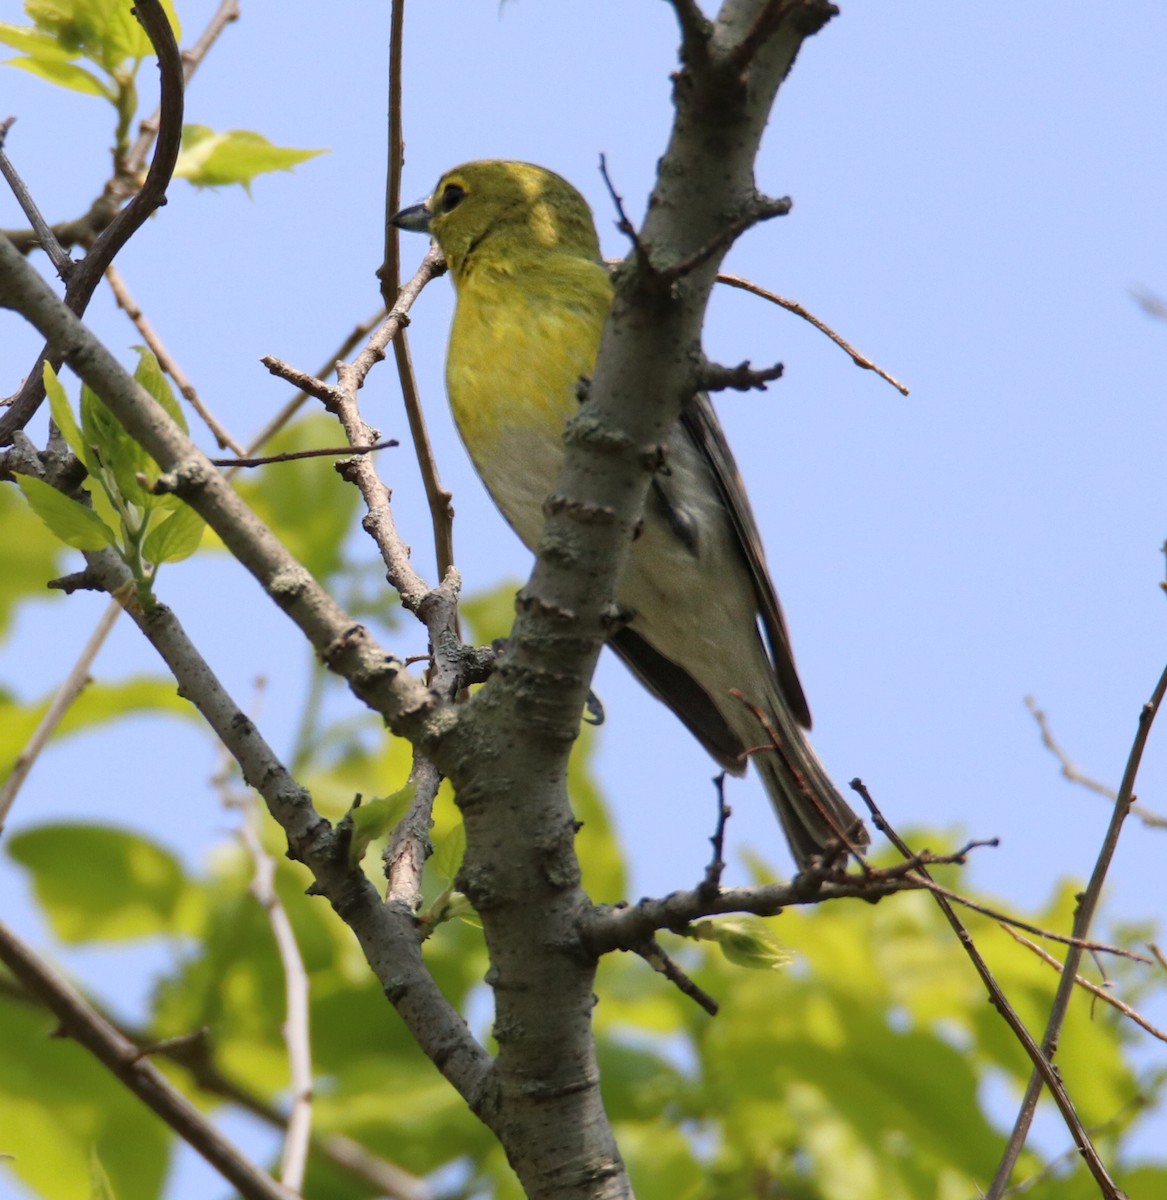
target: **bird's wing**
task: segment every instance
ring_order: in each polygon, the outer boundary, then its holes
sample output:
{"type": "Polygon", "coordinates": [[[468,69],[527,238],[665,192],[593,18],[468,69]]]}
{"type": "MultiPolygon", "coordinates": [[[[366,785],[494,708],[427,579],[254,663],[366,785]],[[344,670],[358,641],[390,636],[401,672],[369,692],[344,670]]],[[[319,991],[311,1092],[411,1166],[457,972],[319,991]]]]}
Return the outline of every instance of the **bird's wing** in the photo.
{"type": "Polygon", "coordinates": [[[710,400],[703,394],[694,397],[682,411],[681,426],[707,463],[738,539],[738,545],[750,575],[770,650],[770,654],[781,693],[795,719],[805,728],[811,728],[810,712],[795,666],[787,627],[766,565],[761,539],[745,488],[727,441],[710,400]]]}

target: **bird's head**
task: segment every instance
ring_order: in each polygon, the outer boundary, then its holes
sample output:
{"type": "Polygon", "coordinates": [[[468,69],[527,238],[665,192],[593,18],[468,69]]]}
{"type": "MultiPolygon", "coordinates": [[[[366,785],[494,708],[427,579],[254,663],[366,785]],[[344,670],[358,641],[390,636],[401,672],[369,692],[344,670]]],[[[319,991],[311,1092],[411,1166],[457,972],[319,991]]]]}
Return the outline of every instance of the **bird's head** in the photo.
{"type": "Polygon", "coordinates": [[[401,210],[391,220],[401,229],[430,233],[444,254],[456,280],[462,278],[474,259],[516,263],[529,256],[562,253],[599,262],[600,251],[591,211],[580,192],[561,177],[541,167],[516,161],[484,160],[458,166],[442,175],[432,195],[422,204],[401,210]]]}

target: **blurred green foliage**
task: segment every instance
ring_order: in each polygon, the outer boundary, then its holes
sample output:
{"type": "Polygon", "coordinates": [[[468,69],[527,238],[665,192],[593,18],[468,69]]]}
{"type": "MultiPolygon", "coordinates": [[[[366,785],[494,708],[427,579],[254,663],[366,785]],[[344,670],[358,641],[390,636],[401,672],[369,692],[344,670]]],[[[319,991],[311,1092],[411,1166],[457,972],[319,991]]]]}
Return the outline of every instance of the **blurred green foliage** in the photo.
{"type": "MultiPolygon", "coordinates": [[[[930,898],[913,892],[873,905],[856,902],[791,910],[776,920],[703,922],[700,940],[661,936],[671,954],[722,1007],[712,1019],[636,957],[613,954],[600,964],[595,1018],[605,1100],[641,1200],[971,1200],[991,1177],[1004,1139],[984,1104],[990,1087],[1020,1091],[1030,1069],[930,898]]],[[[161,961],[143,1021],[130,1032],[144,1045],[208,1031],[157,1063],[206,1112],[235,1107],[280,1110],[289,1080],[283,1037],[283,971],[264,911],[250,893],[252,863],[231,836],[196,870],[181,859],[181,813],[169,845],[101,823],[25,824],[18,815],[3,848],[21,869],[54,942],[115,958],[128,944],[152,945],[161,961]]],[[[417,1049],[368,969],[351,934],[321,899],[306,896],[307,872],[284,858],[280,831],[265,820],[262,834],[310,979],[316,1135],[341,1134],[417,1176],[438,1175],[450,1196],[515,1198],[518,1188],[499,1147],[417,1049]]],[[[0,1171],[43,1200],[162,1198],[175,1143],[168,1130],[74,1042],[54,1036],[54,1019],[0,970],[0,1171]]],[[[28,25],[0,24],[0,41],[19,51],[16,65],[51,82],[108,100],[118,113],[114,155],[124,154],[136,108],[135,72],[150,50],[127,5],[116,0],[27,0],[28,25]]],[[[1077,996],[1060,1041],[1058,1066],[1120,1183],[1133,1198],[1167,1195],[1167,1158],[1133,1162],[1124,1144],[1140,1113],[1162,1097],[1163,1078],[1132,1067],[1132,1049],[1143,1035],[1111,1008],[1077,996]]],[[[271,467],[238,483],[240,492],[308,567],[364,619],[393,620],[375,565],[352,561],[347,547],[358,500],[323,458],[271,467]]],[[[293,766],[323,812],[335,821],[361,792],[391,811],[408,775],[410,750],[368,719],[326,717],[324,675],[311,666],[293,766]]],[[[0,636],[11,631],[14,611],[63,569],[64,546],[10,488],[0,488],[0,517],[6,536],[0,583],[0,636]]],[[[626,899],[625,861],[590,768],[595,731],[583,729],[570,773],[585,885],[597,903],[626,899]]],[[[315,154],[273,146],[258,134],[189,127],[178,172],[197,185],[241,184],[315,154]]],[[[480,931],[471,919],[437,924],[424,952],[439,986],[489,1044],[487,961],[480,931]]],[[[194,713],[165,678],[94,681],[71,708],[58,738],[147,712],[189,721],[194,713]]],[[[969,927],[1023,1020],[1040,1030],[1056,981],[1050,969],[986,918],[970,916],[969,927]]],[[[78,425],[57,389],[54,410],[76,452],[89,462],[95,438],[106,450],[90,471],[106,471],[120,500],[150,507],[135,479],[152,465],[104,421],[100,403],[88,396],[78,425]]],[[[1032,1200],[1077,1200],[1097,1193],[1075,1154],[1049,1161],[1030,1149],[1018,1169],[1032,1200]]],[[[40,494],[40,517],[78,546],[118,543],[108,498],[90,509],[40,494]]],[[[446,788],[435,809],[427,904],[449,890],[462,845],[458,812],[446,788]]],[[[20,698],[0,681],[0,780],[7,774],[48,702],[20,698]]],[[[304,1195],[322,1200],[362,1200],[379,1190],[338,1166],[316,1147],[304,1195]]],[[[513,584],[467,600],[462,609],[471,636],[482,643],[507,632],[513,613],[513,584]]],[[[321,416],[296,422],[267,451],[335,443],[334,422],[321,416]]],[[[1074,888],[1066,883],[1029,920],[1056,930],[1070,927],[1074,888]]],[[[386,831],[376,809],[362,827],[363,868],[376,880],[386,831]]],[[[176,526],[178,545],[154,543],[155,562],[195,551],[195,530],[176,526]]],[[[1114,980],[1136,994],[1161,985],[1120,962],[1114,980]]],[[[138,376],[170,406],[169,389],[144,358],[138,376]]],[[[107,1012],[125,1011],[125,996],[93,996],[107,1012]]],[[[160,499],[159,514],[182,511],[160,499]]]]}

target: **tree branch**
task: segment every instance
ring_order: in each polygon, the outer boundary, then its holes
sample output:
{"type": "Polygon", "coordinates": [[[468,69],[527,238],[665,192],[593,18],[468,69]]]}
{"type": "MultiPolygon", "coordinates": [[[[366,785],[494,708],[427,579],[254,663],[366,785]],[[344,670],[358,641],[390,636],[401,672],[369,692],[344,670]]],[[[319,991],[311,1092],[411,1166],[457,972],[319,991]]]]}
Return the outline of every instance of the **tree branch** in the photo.
{"type": "MultiPolygon", "coordinates": [[[[73,266],[66,288],[64,302],[74,314],[82,314],[103,274],[121,248],[157,209],[166,203],[165,195],[180,151],[183,110],[183,67],[170,25],[159,0],[136,0],[134,12],[150,40],[159,61],[161,91],[159,132],[154,156],[143,185],[127,206],[112,219],[83,260],[73,266]]],[[[47,360],[57,371],[62,360],[47,344],[8,410],[0,416],[0,445],[10,444],[14,431],[24,428],[44,400],[43,366],[47,360]]]]}
{"type": "Polygon", "coordinates": [[[212,1126],[185,1097],[175,1089],[141,1051],[106,1020],[63,978],[51,969],[5,925],[0,922],[0,958],[26,990],[35,996],[56,1016],[65,1032],[106,1066],[128,1088],[165,1121],[248,1200],[294,1200],[294,1195],[245,1157],[212,1126]]]}
{"type": "MultiPolygon", "coordinates": [[[[1087,887],[1080,896],[1072,930],[1074,938],[1086,939],[1124,821],[1134,798],[1134,786],[1149,733],[1167,690],[1167,670],[1165,666],[1149,701],[1140,710],[1137,728],[1108,826],[1087,887]]],[[[1036,1069],[1027,1087],[1012,1134],[985,1200],[999,1200],[1007,1185],[1033,1120],[1045,1074],[1036,1069]]],[[[1067,954],[1041,1046],[1042,1058],[1052,1060],[1074,987],[1082,950],[1072,945],[1067,954]]],[[[1088,1165],[1106,1196],[1121,1195],[1095,1156],[1079,1141],[1088,1165]]]]}

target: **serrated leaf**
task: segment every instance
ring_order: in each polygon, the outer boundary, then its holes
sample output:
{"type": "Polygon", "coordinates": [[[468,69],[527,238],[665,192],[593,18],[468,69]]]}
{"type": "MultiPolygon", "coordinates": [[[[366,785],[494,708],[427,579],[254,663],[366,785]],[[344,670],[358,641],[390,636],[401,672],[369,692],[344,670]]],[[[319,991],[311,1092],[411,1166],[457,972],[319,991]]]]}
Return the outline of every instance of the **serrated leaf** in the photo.
{"type": "Polygon", "coordinates": [[[178,562],[190,557],[199,549],[206,526],[204,520],[191,506],[184,504],[151,528],[143,544],[143,553],[148,560],[156,565],[168,562],[178,562]]]}
{"type": "Polygon", "coordinates": [[[416,792],[416,786],[411,783],[387,797],[375,798],[351,809],[347,815],[351,819],[353,830],[349,853],[350,864],[355,865],[363,858],[370,843],[386,835],[404,816],[416,792]]]}
{"type": "Polygon", "coordinates": [[[85,94],[95,95],[111,101],[115,98],[109,88],[88,70],[70,62],[37,57],[9,59],[9,64],[54,84],[85,94]]]}
{"type": "Polygon", "coordinates": [[[198,187],[218,187],[238,184],[249,190],[251,181],[261,174],[278,170],[286,170],[325,152],[276,146],[263,136],[253,131],[239,130],[217,133],[207,126],[189,125],[183,127],[182,140],[183,148],[174,172],[174,176],[185,178],[198,187]]]}
{"type": "Polygon", "coordinates": [[[118,544],[115,533],[99,516],[79,502],[64,495],[43,481],[31,476],[17,475],[17,483],[33,511],[50,530],[67,545],[80,550],[98,550],[118,544]]]}
{"type": "Polygon", "coordinates": [[[64,388],[50,363],[45,362],[43,374],[44,384],[50,405],[51,416],[72,451],[92,471],[95,465],[92,461],[90,449],[86,444],[64,388]]]}
{"type": "Polygon", "coordinates": [[[736,965],[757,970],[775,970],[783,968],[792,961],[792,955],[761,918],[746,915],[696,922],[690,929],[690,936],[700,940],[708,940],[716,943],[727,960],[736,965]]]}

